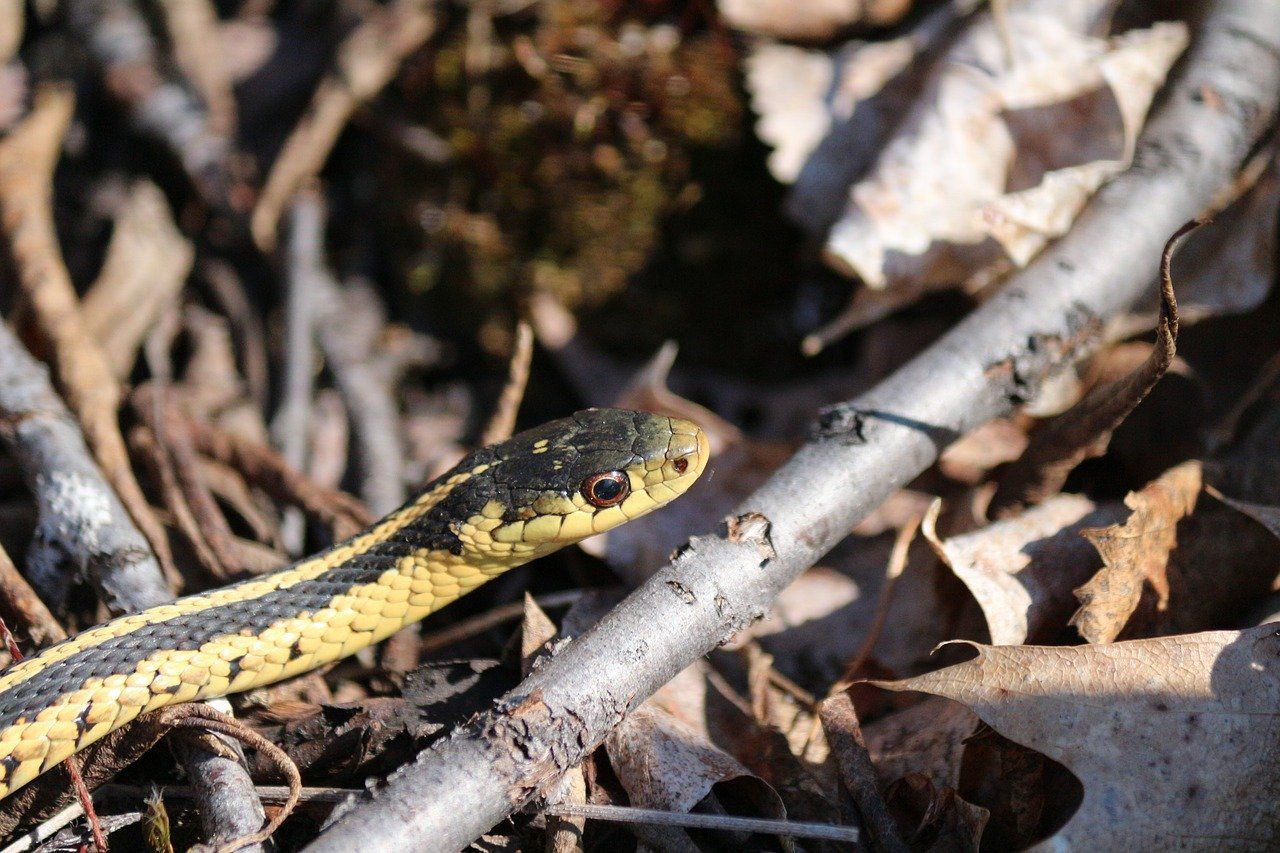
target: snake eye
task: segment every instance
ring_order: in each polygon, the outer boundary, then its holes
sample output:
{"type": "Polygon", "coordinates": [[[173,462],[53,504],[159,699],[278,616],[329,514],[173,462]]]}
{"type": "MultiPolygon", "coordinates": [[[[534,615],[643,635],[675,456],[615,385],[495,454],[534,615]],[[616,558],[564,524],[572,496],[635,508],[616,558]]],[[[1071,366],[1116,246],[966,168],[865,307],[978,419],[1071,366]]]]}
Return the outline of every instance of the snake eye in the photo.
{"type": "Polygon", "coordinates": [[[598,508],[607,508],[621,503],[630,494],[630,485],[628,477],[621,471],[611,471],[593,475],[585,479],[581,486],[581,491],[585,499],[594,506],[598,508]]]}

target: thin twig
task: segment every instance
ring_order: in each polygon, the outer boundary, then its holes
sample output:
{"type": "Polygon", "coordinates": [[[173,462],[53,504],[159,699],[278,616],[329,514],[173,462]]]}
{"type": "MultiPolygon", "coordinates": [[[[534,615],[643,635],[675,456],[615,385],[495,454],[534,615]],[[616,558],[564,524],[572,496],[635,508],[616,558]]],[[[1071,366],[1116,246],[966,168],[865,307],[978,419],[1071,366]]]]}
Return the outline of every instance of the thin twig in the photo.
{"type": "Polygon", "coordinates": [[[864,741],[855,709],[847,692],[841,691],[824,700],[819,709],[819,715],[835,760],[841,783],[852,798],[876,850],[888,853],[905,853],[910,849],[904,841],[880,791],[876,773],[864,741]]]}
{"type": "Polygon", "coordinates": [[[241,279],[230,265],[214,258],[200,262],[198,280],[205,282],[216,305],[226,316],[232,329],[241,366],[252,397],[260,409],[265,411],[269,401],[269,365],[266,347],[267,336],[262,321],[246,293],[241,279]]]}
{"type": "MultiPolygon", "coordinates": [[[[324,271],[316,267],[322,255],[324,215],[318,189],[313,187],[299,194],[293,206],[288,249],[286,254],[287,288],[285,330],[283,399],[271,425],[272,439],[289,465],[297,471],[305,468],[308,444],[308,422],[314,388],[314,368],[313,321],[315,305],[313,281],[324,271]]],[[[296,556],[302,549],[305,532],[302,516],[295,510],[286,510],[281,535],[286,551],[296,556]]]]}
{"type": "Polygon", "coordinates": [[[208,125],[212,133],[219,137],[233,138],[236,126],[236,105],[229,76],[223,61],[221,36],[218,26],[217,10],[211,0],[162,0],[161,4],[173,48],[174,59],[200,95],[208,112],[208,125]]]}
{"type": "Polygon", "coordinates": [[[575,816],[615,823],[664,826],[727,831],[770,834],[795,838],[805,838],[856,843],[859,839],[858,828],[782,820],[693,813],[680,813],[641,808],[586,804],[563,804],[546,809],[547,814],[575,816]]]}
{"type": "Polygon", "coordinates": [[[370,19],[350,34],[339,48],[334,70],[321,81],[306,113],[290,135],[272,167],[252,215],[251,228],[255,241],[264,252],[274,250],[278,222],[295,193],[318,175],[332,148],[358,106],[378,93],[391,79],[402,60],[424,43],[435,30],[434,3],[429,0],[396,0],[385,7],[377,7],[370,19]]]}
{"type": "MultiPolygon", "coordinates": [[[[525,606],[523,600],[505,604],[468,618],[437,632],[424,636],[419,645],[419,655],[427,655],[505,623],[522,617],[525,606]]],[[[543,610],[570,606],[578,601],[584,594],[584,590],[568,590],[535,597],[534,602],[543,610]]]]}
{"type": "Polygon", "coordinates": [[[65,630],[17,569],[4,548],[0,545],[0,608],[3,612],[3,617],[25,631],[34,647],[42,647],[56,643],[67,638],[65,630]]]}
{"type": "Polygon", "coordinates": [[[529,376],[533,350],[534,337],[532,327],[527,321],[521,320],[516,327],[515,341],[509,367],[508,379],[501,393],[490,420],[479,443],[485,446],[505,440],[513,434],[520,405],[523,399],[529,376]]]}
{"type": "MultiPolygon", "coordinates": [[[[258,751],[268,758],[288,780],[289,796],[277,814],[259,830],[233,839],[219,846],[216,853],[230,853],[267,841],[289,816],[298,803],[302,788],[301,779],[297,766],[282,749],[233,717],[221,713],[205,705],[180,706],[184,716],[169,721],[175,726],[205,730],[233,738],[258,751]]],[[[263,814],[259,805],[258,814],[263,814]]],[[[255,791],[253,799],[257,801],[255,791]]]]}
{"type": "Polygon", "coordinates": [[[3,213],[3,225],[18,271],[19,282],[30,303],[34,317],[53,348],[56,375],[69,407],[76,415],[102,472],[151,546],[170,580],[177,580],[164,531],[153,514],[133,474],[117,420],[121,391],[107,362],[82,321],[78,297],[63,260],[55,232],[52,207],[52,179],[62,140],[75,107],[71,90],[55,85],[40,88],[31,115],[0,144],[0,209],[3,213]]]}
{"type": "Polygon", "coordinates": [[[869,392],[822,415],[812,439],[737,508],[738,515],[767,519],[768,558],[761,561],[761,538],[732,542],[720,532],[700,536],[597,624],[496,703],[394,773],[384,785],[338,810],[335,823],[307,849],[335,853],[364,845],[452,851],[466,846],[581,761],[630,710],[692,662],[764,614],[780,591],[834,546],[859,519],[933,463],[943,447],[978,426],[1009,411],[1085,351],[1104,319],[1126,308],[1147,286],[1136,270],[1153,267],[1170,232],[1198,213],[1234,174],[1273,119],[1280,100],[1280,16],[1274,15],[1274,0],[1219,0],[1205,20],[1200,35],[1140,138],[1135,164],[1096,194],[1072,229],[960,324],[869,392]]]}
{"type": "MultiPolygon", "coordinates": [[[[264,803],[284,803],[295,797],[299,804],[316,803],[339,803],[360,789],[328,787],[301,787],[296,789],[283,785],[259,785],[254,788],[255,792],[264,803]]],[[[100,787],[95,793],[98,800],[108,800],[116,798],[127,800],[137,800],[147,795],[154,788],[150,786],[110,783],[100,787]]],[[[194,799],[198,792],[190,785],[163,785],[158,787],[162,796],[180,799],[194,799]]],[[[0,853],[11,853],[6,849],[0,853]]]]}
{"type": "Polygon", "coordinates": [[[864,665],[871,656],[886,621],[897,584],[906,567],[911,546],[920,528],[923,517],[918,515],[911,518],[898,532],[886,568],[883,584],[877,599],[876,608],[865,638],[846,667],[841,677],[832,688],[829,695],[845,690],[858,675],[864,665]]]}

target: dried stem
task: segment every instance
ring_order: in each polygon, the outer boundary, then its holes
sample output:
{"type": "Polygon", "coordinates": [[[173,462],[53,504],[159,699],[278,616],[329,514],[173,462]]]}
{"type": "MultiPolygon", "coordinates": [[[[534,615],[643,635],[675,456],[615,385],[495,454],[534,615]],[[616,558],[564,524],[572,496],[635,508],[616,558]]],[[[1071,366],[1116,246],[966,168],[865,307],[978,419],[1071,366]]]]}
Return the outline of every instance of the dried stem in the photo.
{"type": "Polygon", "coordinates": [[[668,826],[725,831],[770,834],[795,838],[804,838],[855,843],[860,839],[856,828],[793,821],[708,814],[670,812],[640,808],[589,804],[573,805],[566,804],[547,809],[548,814],[575,816],[616,823],[658,826],[668,826]]]}
{"type": "Polygon", "coordinates": [[[279,220],[297,191],[318,175],[332,148],[358,106],[373,97],[389,82],[402,61],[426,41],[435,30],[436,21],[431,0],[395,0],[388,7],[378,7],[370,19],[351,33],[339,48],[335,68],[320,82],[309,108],[288,139],[273,165],[252,216],[251,227],[255,241],[263,251],[272,251],[276,243],[279,220]]]}
{"type": "Polygon", "coordinates": [[[514,345],[509,367],[509,375],[494,411],[479,443],[484,446],[505,440],[513,434],[520,405],[523,399],[529,376],[533,350],[534,337],[532,326],[526,321],[521,320],[517,325],[514,345]]]}
{"type": "Polygon", "coordinates": [[[20,282],[40,329],[52,346],[56,375],[69,406],[76,415],[103,474],[149,542],[171,580],[176,578],[164,530],[153,514],[133,474],[117,421],[121,392],[110,366],[83,323],[77,295],[61,256],[54,227],[52,207],[52,178],[64,134],[75,107],[71,90],[52,86],[39,89],[31,115],[0,144],[0,213],[20,282]]]}
{"type": "Polygon", "coordinates": [[[847,693],[839,692],[823,701],[819,709],[819,715],[837,765],[841,783],[852,797],[873,844],[873,849],[887,853],[905,853],[910,849],[902,838],[879,789],[876,773],[867,750],[853,704],[847,693]]]}

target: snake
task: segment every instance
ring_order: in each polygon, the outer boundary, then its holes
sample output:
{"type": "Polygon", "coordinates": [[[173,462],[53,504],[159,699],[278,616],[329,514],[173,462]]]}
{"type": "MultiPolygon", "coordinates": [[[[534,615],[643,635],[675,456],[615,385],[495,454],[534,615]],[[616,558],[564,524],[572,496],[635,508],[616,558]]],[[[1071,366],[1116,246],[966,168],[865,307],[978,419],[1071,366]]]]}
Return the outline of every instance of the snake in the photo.
{"type": "Polygon", "coordinates": [[[266,574],[121,617],[84,631],[16,663],[0,674],[0,796],[8,795],[58,763],[143,714],[173,704],[217,697],[261,687],[320,667],[376,643],[445,606],[506,571],[651,512],[684,493],[701,474],[709,458],[707,435],[691,420],[620,409],[589,409],[545,424],[476,451],[424,487],[404,505],[360,533],[321,552],[266,574]]]}

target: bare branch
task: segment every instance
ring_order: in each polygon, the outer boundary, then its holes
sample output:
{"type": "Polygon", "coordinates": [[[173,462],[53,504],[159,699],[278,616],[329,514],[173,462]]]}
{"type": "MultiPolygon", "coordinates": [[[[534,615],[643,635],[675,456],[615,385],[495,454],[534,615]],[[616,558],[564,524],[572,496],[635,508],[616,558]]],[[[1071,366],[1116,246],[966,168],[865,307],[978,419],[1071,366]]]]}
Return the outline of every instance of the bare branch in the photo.
{"type": "Polygon", "coordinates": [[[385,8],[379,7],[370,20],[360,25],[339,47],[335,69],[322,80],[306,113],[295,128],[274,163],[252,215],[251,226],[254,239],[265,252],[275,247],[279,220],[296,192],[319,174],[334,144],[359,105],[376,95],[392,78],[402,60],[424,43],[435,30],[434,4],[429,0],[396,0],[385,8]]]}
{"type": "Polygon", "coordinates": [[[101,67],[107,88],[126,108],[134,126],[140,131],[161,140],[175,155],[206,202],[219,207],[225,205],[229,183],[227,160],[231,145],[224,128],[215,128],[201,102],[178,80],[170,77],[163,71],[157,46],[142,12],[132,0],[73,0],[66,4],[67,19],[72,29],[101,67]]]}
{"type": "Polygon", "coordinates": [[[55,232],[51,199],[53,173],[74,107],[74,96],[68,88],[52,86],[40,89],[31,115],[0,144],[0,209],[3,213],[3,227],[18,273],[19,282],[30,303],[39,328],[51,343],[57,379],[69,407],[75,413],[100,470],[150,544],[170,577],[175,577],[164,531],[151,510],[132,472],[117,420],[121,392],[105,358],[85,327],[75,289],[64,263],[55,232]]]}
{"type": "Polygon", "coordinates": [[[0,324],[0,437],[22,469],[24,477],[39,506],[38,523],[28,563],[28,576],[43,600],[52,603],[55,609],[65,606],[71,581],[78,575],[89,580],[112,612],[138,611],[171,600],[172,596],[149,546],[93,460],[77,424],[50,384],[47,370],[28,353],[6,325],[0,324]]]}
{"type": "Polygon", "coordinates": [[[1034,395],[1044,380],[1079,355],[1102,321],[1125,307],[1145,288],[1168,234],[1197,215],[1231,178],[1273,119],[1280,97],[1280,22],[1272,0],[1220,0],[1206,19],[1195,46],[1140,143],[1135,165],[1097,194],[1072,231],[1009,281],[1004,290],[913,361],[860,398],[825,413],[813,438],[738,510],[767,517],[773,556],[763,560],[755,542],[732,543],[721,535],[702,535],[594,627],[497,703],[495,708],[460,727],[389,778],[386,784],[337,812],[336,823],[309,848],[314,853],[365,848],[455,850],[467,845],[577,764],[625,714],[693,661],[766,613],[775,596],[885,498],[931,464],[946,444],[1034,395]]]}

